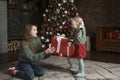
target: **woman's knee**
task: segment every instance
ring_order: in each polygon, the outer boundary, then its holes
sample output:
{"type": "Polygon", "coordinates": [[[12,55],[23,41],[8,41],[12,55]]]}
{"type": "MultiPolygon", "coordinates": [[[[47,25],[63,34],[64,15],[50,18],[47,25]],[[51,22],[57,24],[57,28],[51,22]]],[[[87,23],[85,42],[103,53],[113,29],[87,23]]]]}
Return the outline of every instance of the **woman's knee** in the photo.
{"type": "Polygon", "coordinates": [[[31,74],[26,74],[25,76],[25,80],[33,80],[35,77],[34,73],[29,73],[31,74]]]}
{"type": "Polygon", "coordinates": [[[43,76],[45,74],[45,70],[42,68],[41,68],[37,71],[36,72],[36,76],[43,76]]]}
{"type": "Polygon", "coordinates": [[[39,72],[41,73],[40,76],[43,76],[45,74],[45,70],[43,69],[39,72]]]}
{"type": "Polygon", "coordinates": [[[34,72],[30,64],[25,63],[21,63],[20,66],[20,70],[24,72],[25,76],[24,74],[24,79],[27,80],[33,80],[33,79],[35,76],[34,72]]]}

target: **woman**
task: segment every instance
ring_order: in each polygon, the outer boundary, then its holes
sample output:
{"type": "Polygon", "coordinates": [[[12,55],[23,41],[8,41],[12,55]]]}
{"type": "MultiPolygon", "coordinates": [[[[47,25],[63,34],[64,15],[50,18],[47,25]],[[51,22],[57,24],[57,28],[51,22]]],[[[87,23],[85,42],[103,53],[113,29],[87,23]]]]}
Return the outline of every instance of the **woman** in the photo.
{"type": "Polygon", "coordinates": [[[55,49],[54,47],[46,49],[47,50],[43,50],[41,41],[40,40],[38,36],[37,37],[38,30],[37,32],[37,27],[34,25],[26,25],[25,29],[25,33],[24,38],[22,42],[21,48],[19,61],[17,67],[18,67],[17,71],[16,68],[10,68],[8,71],[8,73],[14,75],[19,78],[21,78],[25,80],[33,80],[35,76],[40,76],[44,75],[45,71],[43,68],[37,65],[37,61],[38,61],[44,58],[48,55],[50,54],[48,53],[53,53],[55,49]]]}

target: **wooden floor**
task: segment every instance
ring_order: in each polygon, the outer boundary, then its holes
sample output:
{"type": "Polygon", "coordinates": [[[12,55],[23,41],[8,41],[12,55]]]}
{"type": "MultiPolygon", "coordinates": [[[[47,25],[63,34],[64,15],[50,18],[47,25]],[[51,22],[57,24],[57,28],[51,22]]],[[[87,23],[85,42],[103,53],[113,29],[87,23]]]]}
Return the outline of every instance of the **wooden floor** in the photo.
{"type": "MultiPolygon", "coordinates": [[[[103,62],[93,61],[87,60],[83,61],[85,62],[85,78],[78,78],[74,77],[71,73],[71,71],[76,71],[78,68],[78,64],[76,59],[71,58],[70,61],[72,63],[72,67],[70,68],[69,68],[70,66],[68,62],[68,59],[63,57],[60,57],[52,56],[47,59],[43,59],[45,60],[40,61],[39,65],[41,65],[45,68],[46,72],[44,76],[42,77],[40,77],[33,80],[120,80],[120,64],[107,63],[103,62]]],[[[0,66],[0,80],[22,80],[14,77],[16,76],[11,76],[7,74],[7,71],[9,67],[16,66],[17,62],[14,62],[6,64],[0,66]]]]}

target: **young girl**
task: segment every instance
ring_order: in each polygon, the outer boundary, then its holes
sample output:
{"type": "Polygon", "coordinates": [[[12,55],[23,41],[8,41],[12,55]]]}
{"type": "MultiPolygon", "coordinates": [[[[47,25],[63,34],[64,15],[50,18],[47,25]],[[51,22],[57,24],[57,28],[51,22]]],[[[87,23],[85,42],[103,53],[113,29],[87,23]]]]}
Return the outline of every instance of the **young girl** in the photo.
{"type": "Polygon", "coordinates": [[[74,41],[75,48],[75,52],[77,59],[78,57],[79,68],[77,72],[74,72],[74,76],[79,77],[84,77],[85,76],[84,69],[84,65],[83,58],[87,57],[86,56],[86,30],[84,26],[84,22],[83,22],[82,18],[78,17],[73,18],[71,19],[72,27],[73,28],[75,29],[74,34],[73,43],[74,41]]]}
{"type": "Polygon", "coordinates": [[[17,66],[18,70],[17,70],[14,68],[10,68],[8,71],[9,74],[12,74],[19,78],[23,78],[25,80],[34,80],[32,79],[36,76],[40,76],[44,75],[45,72],[43,68],[37,65],[37,61],[38,61],[44,58],[49,54],[47,53],[53,53],[55,49],[52,47],[53,48],[49,48],[45,50],[42,49],[42,44],[40,40],[37,36],[38,30],[37,32],[37,27],[34,25],[26,25],[26,29],[24,38],[22,42],[20,53],[20,56],[19,61],[17,66]]]}

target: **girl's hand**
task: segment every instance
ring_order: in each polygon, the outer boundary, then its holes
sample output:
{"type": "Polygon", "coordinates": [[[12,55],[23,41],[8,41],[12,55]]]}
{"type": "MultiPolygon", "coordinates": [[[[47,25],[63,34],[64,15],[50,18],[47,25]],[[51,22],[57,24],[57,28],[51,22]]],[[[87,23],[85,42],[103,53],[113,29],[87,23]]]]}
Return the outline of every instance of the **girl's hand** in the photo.
{"type": "Polygon", "coordinates": [[[77,38],[77,40],[80,40],[80,35],[78,35],[77,38]]]}

